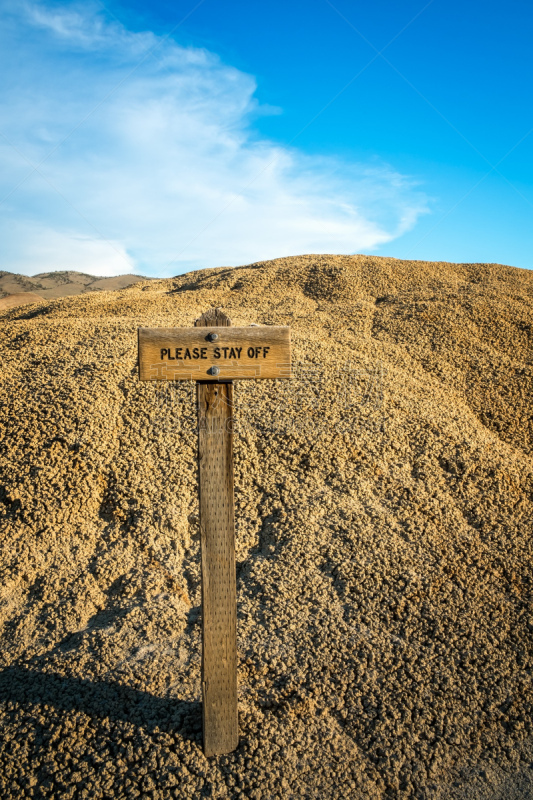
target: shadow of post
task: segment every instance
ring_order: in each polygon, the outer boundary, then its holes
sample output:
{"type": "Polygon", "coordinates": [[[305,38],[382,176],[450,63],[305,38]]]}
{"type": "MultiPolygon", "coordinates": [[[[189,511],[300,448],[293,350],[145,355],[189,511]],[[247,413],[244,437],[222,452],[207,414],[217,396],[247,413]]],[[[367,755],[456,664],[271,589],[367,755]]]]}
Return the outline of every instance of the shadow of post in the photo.
{"type": "Polygon", "coordinates": [[[56,673],[45,672],[20,666],[11,666],[0,671],[0,702],[10,702],[25,706],[47,705],[58,711],[82,712],[90,716],[104,718],[114,721],[128,722],[149,732],[159,731],[181,735],[185,739],[196,740],[202,728],[201,703],[169,698],[163,698],[113,682],[103,681],[99,682],[63,676],[56,673]]]}

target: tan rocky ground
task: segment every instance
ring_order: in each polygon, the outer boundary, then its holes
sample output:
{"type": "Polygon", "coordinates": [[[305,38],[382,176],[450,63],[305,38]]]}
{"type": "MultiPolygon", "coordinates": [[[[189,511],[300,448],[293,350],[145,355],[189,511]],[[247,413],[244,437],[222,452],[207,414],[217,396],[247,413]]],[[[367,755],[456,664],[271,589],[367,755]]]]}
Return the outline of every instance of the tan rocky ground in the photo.
{"type": "Polygon", "coordinates": [[[1,607],[0,690],[0,798],[255,798],[515,800],[533,797],[532,649],[533,389],[533,272],[497,265],[410,262],[362,256],[304,256],[231,269],[205,270],[169,280],[140,283],[119,292],[92,293],[2,312],[0,430],[1,607]],[[211,305],[223,306],[236,324],[291,324],[297,377],[293,382],[240,383],[237,387],[236,486],[239,663],[241,743],[236,753],[206,761],[200,745],[200,598],[193,387],[139,383],[136,368],[137,326],[188,326],[211,305]]]}

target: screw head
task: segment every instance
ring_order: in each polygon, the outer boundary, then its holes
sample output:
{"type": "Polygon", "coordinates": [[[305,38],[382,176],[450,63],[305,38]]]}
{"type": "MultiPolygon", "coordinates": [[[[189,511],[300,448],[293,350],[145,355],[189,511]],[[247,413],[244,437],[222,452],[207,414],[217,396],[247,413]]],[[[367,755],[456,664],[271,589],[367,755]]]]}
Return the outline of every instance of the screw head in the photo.
{"type": "Polygon", "coordinates": [[[213,366],[209,368],[208,373],[208,374],[215,375],[215,376],[220,374],[220,368],[217,366],[213,366]]]}
{"type": "Polygon", "coordinates": [[[207,335],[207,340],[211,342],[213,342],[217,341],[219,337],[217,333],[213,332],[212,332],[207,335]]]}

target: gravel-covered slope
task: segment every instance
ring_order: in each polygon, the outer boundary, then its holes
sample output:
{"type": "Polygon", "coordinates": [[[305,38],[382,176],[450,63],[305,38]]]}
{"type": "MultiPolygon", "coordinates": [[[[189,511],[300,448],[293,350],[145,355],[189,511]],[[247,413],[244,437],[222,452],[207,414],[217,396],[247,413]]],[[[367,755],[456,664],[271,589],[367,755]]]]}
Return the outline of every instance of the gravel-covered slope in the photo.
{"type": "Polygon", "coordinates": [[[1,527],[0,798],[103,798],[355,798],[516,799],[533,797],[531,526],[533,518],[532,273],[504,266],[438,264],[356,256],[302,256],[231,269],[205,270],[169,280],[140,283],[127,289],[56,300],[0,314],[0,523],[1,527]],[[222,306],[237,324],[290,324],[297,378],[291,382],[240,382],[236,388],[236,484],[240,745],[234,754],[206,760],[201,752],[200,665],[200,582],[193,388],[190,384],[140,384],[136,367],[137,326],[188,326],[211,305],[222,306]]]}

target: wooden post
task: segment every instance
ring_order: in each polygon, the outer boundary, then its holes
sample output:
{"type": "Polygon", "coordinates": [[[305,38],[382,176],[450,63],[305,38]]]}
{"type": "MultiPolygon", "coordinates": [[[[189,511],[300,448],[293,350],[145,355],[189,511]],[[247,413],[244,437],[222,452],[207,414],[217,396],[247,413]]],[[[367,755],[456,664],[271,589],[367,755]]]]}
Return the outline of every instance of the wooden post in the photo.
{"type": "Polygon", "coordinates": [[[290,328],[283,326],[232,327],[230,318],[219,309],[210,309],[197,320],[194,328],[138,328],[138,355],[139,377],[142,381],[197,380],[199,492],[202,578],[202,681],[204,754],[210,756],[232,752],[238,745],[236,628],[236,585],[233,478],[233,379],[288,379],[292,378],[291,363],[290,328]]]}
{"type": "MultiPolygon", "coordinates": [[[[235,551],[232,418],[233,410],[233,385],[231,381],[216,382],[212,380],[197,382],[199,491],[202,582],[202,680],[204,754],[208,756],[232,752],[238,745],[236,622],[236,580],[235,551]]],[[[212,327],[231,326],[231,319],[218,309],[211,309],[194,322],[196,327],[212,327]]]]}

